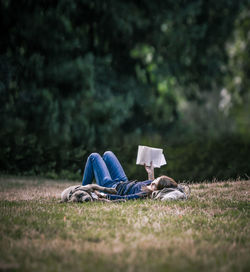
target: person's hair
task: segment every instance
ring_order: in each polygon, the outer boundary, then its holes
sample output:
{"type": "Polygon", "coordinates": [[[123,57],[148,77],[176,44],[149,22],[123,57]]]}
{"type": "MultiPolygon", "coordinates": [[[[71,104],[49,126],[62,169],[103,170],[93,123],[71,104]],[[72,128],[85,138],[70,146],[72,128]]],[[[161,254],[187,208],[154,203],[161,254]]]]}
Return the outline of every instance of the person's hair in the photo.
{"type": "MultiPolygon", "coordinates": [[[[176,188],[178,186],[176,181],[170,177],[166,176],[161,176],[159,179],[157,186],[157,190],[161,190],[165,188],[176,188]]],[[[142,192],[147,193],[147,196],[151,196],[152,192],[147,186],[143,186],[142,188],[142,192]]]]}
{"type": "Polygon", "coordinates": [[[162,190],[164,188],[176,188],[178,186],[175,180],[170,177],[166,176],[161,176],[158,182],[157,186],[157,190],[162,190]]]}

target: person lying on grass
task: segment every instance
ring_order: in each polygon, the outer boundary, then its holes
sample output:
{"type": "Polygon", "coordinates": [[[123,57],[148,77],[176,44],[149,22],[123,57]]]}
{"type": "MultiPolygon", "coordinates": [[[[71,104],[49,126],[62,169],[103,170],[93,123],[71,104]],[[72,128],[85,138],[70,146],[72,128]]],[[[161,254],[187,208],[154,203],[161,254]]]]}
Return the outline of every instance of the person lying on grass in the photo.
{"type": "Polygon", "coordinates": [[[154,176],[154,169],[152,165],[149,167],[145,165],[145,168],[148,174],[148,180],[144,181],[129,181],[118,159],[112,151],[106,151],[102,157],[97,153],[92,153],[88,158],[85,166],[82,183],[82,187],[92,183],[92,182],[95,177],[96,182],[99,186],[116,189],[117,194],[111,194],[107,193],[105,197],[110,200],[114,200],[123,199],[127,200],[140,198],[151,197],[152,193],[155,191],[161,190],[165,188],[177,188],[178,186],[175,180],[167,176],[161,176],[155,179],[154,176]]]}

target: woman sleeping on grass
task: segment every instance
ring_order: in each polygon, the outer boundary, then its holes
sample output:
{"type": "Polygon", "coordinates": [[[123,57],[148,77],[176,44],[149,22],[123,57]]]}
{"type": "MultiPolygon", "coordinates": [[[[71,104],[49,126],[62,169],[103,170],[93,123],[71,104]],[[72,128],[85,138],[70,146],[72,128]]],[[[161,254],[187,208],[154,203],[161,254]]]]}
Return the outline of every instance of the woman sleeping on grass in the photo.
{"type": "Polygon", "coordinates": [[[151,163],[151,167],[145,166],[148,175],[148,180],[144,181],[129,181],[119,161],[112,151],[106,151],[102,157],[97,153],[92,153],[88,158],[86,163],[82,183],[82,187],[92,183],[93,179],[95,178],[97,184],[103,187],[112,188],[116,190],[117,194],[106,194],[106,198],[110,200],[114,200],[123,199],[127,200],[140,198],[151,197],[153,192],[161,190],[165,188],[178,188],[177,183],[171,178],[167,176],[161,176],[155,179],[154,176],[154,169],[151,163]]]}

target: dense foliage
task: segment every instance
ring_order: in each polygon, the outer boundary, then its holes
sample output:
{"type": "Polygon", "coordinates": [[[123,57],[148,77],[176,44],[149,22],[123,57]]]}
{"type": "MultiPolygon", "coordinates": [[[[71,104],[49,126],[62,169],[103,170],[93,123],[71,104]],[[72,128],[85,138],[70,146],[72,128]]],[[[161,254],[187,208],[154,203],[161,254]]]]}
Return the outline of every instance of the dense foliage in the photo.
{"type": "Polygon", "coordinates": [[[243,106],[250,100],[248,78],[250,58],[249,51],[244,51],[238,45],[239,41],[249,49],[249,1],[210,0],[122,1],[81,0],[77,1],[62,0],[56,1],[1,0],[0,5],[0,23],[2,31],[0,45],[0,81],[1,125],[0,140],[1,144],[0,157],[1,171],[11,173],[41,174],[79,178],[83,169],[83,163],[89,153],[95,151],[102,152],[108,149],[114,150],[125,166],[129,175],[142,178],[143,172],[134,165],[138,143],[166,147],[167,156],[172,159],[169,162],[169,172],[179,179],[210,178],[216,177],[225,178],[250,173],[249,165],[242,166],[242,161],[249,161],[249,155],[240,149],[250,147],[249,134],[248,107],[243,106]],[[220,91],[224,87],[231,103],[221,104],[220,91]],[[215,166],[209,159],[215,152],[220,164],[215,166]],[[222,145],[227,134],[237,134],[231,137],[228,145],[222,145]],[[199,168],[199,171],[183,171],[183,167],[187,169],[199,168]],[[176,156],[180,153],[189,154],[185,158],[176,156]],[[240,78],[240,86],[234,84],[236,78],[240,78]],[[205,136],[207,140],[200,145],[200,139],[205,136]],[[228,146],[233,146],[230,150],[231,157],[227,155],[228,146]],[[209,171],[201,166],[209,164],[209,171]],[[221,168],[222,172],[218,174],[217,167],[221,168]],[[235,153],[244,154],[238,158],[235,153]],[[217,143],[221,149],[217,152],[217,143]]]}

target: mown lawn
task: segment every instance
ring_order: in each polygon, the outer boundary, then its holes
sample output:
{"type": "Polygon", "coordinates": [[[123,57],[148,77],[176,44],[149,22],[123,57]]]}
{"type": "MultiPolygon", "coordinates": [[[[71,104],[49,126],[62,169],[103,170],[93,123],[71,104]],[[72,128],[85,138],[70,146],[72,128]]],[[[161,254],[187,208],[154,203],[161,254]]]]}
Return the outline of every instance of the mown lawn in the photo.
{"type": "Polygon", "coordinates": [[[58,203],[61,191],[73,183],[65,181],[56,181],[34,178],[22,178],[0,177],[0,271],[132,271],[246,271],[250,271],[250,246],[249,203],[250,181],[237,181],[210,183],[191,185],[192,191],[190,200],[179,202],[160,202],[149,200],[140,200],[121,203],[108,203],[64,204],[58,203]]]}

